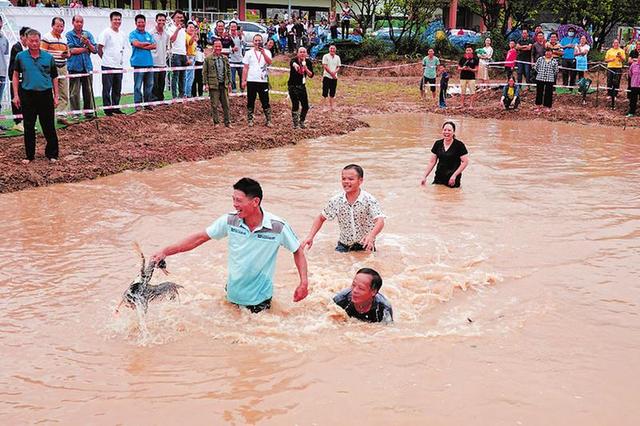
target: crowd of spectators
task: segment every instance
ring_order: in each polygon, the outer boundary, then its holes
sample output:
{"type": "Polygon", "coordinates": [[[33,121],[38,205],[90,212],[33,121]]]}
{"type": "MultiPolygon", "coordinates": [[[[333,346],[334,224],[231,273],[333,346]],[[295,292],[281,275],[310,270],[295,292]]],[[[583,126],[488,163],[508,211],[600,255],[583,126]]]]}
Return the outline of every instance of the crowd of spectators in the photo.
{"type": "MultiPolygon", "coordinates": [[[[588,70],[588,57],[590,46],[585,35],[577,36],[575,28],[568,28],[567,35],[560,39],[557,33],[553,32],[546,37],[541,27],[537,27],[532,38],[527,29],[522,30],[521,35],[518,39],[509,41],[504,61],[495,61],[491,39],[485,38],[483,48],[474,50],[472,46],[467,46],[457,66],[460,76],[460,105],[465,108],[467,99],[472,108],[477,91],[476,80],[480,80],[483,90],[489,86],[489,66],[497,65],[504,70],[506,81],[502,89],[500,104],[504,109],[517,109],[520,104],[520,92],[536,86],[535,111],[548,110],[552,108],[554,94],[557,88],[561,87],[572,92],[577,91],[582,94],[582,102],[586,105],[586,96],[592,81],[584,75],[588,70]],[[557,83],[560,74],[561,86],[557,83]]],[[[626,116],[635,116],[638,95],[640,90],[640,82],[638,58],[640,54],[640,41],[636,41],[627,52],[620,46],[619,40],[615,39],[605,54],[607,100],[611,109],[616,109],[616,100],[620,95],[621,78],[625,72],[624,67],[629,67],[627,74],[629,109],[626,116]]],[[[445,80],[444,87],[448,86],[449,75],[445,68],[439,69],[440,59],[435,57],[433,49],[429,50],[422,63],[424,72],[420,84],[421,93],[424,100],[427,87],[431,89],[435,101],[437,75],[445,80]]],[[[446,108],[446,93],[440,95],[439,107],[446,108]]]]}
{"type": "MultiPolygon", "coordinates": [[[[135,16],[135,29],[127,35],[121,31],[122,14],[116,10],[110,13],[109,26],[96,36],[84,29],[84,18],[78,14],[71,17],[72,30],[65,32],[65,19],[55,16],[51,22],[51,31],[43,35],[34,29],[23,27],[20,31],[20,40],[12,47],[8,69],[12,83],[11,98],[15,117],[14,130],[25,132],[26,163],[33,161],[35,153],[35,124],[38,117],[47,141],[46,156],[51,161],[57,161],[57,140],[54,121],[67,126],[82,118],[89,120],[94,119],[97,112],[93,90],[94,75],[92,54],[101,57],[102,108],[107,116],[125,114],[121,109],[122,84],[126,54],[133,69],[134,85],[134,102],[136,110],[149,109],[164,99],[167,72],[171,72],[171,94],[174,99],[201,95],[208,92],[211,102],[214,127],[219,125],[218,107],[222,107],[225,126],[231,127],[228,94],[240,90],[247,90],[247,122],[253,127],[255,101],[259,97],[266,120],[266,126],[271,127],[268,69],[272,62],[272,44],[265,43],[260,33],[254,36],[249,50],[237,22],[233,21],[226,27],[223,21],[216,22],[213,34],[205,44],[199,43],[203,28],[198,21],[187,21],[184,13],[177,9],[171,16],[176,28],[171,35],[165,30],[167,14],[157,13],[152,31],[147,31],[146,17],[141,14],[135,16]]],[[[298,46],[296,57],[291,60],[288,89],[292,104],[293,128],[304,128],[309,106],[305,83],[307,78],[313,78],[313,66],[304,47],[298,46]]],[[[329,107],[333,110],[338,74],[341,64],[334,45],[323,59],[323,97],[329,99],[329,107]]],[[[0,31],[0,50],[9,55],[9,44],[0,31]]],[[[0,78],[0,96],[4,83],[0,78]]],[[[0,59],[0,72],[5,64],[0,59]]]]}

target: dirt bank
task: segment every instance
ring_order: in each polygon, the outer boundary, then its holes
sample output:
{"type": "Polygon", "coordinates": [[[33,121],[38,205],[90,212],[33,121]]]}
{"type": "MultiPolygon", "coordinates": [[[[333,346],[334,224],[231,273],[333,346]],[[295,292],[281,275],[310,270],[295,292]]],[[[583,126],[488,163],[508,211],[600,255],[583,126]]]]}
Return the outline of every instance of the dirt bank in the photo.
{"type": "Polygon", "coordinates": [[[310,129],[292,132],[289,100],[272,101],[274,128],[264,127],[264,117],[260,111],[256,116],[256,126],[252,128],[247,127],[245,98],[232,98],[232,108],[233,129],[223,127],[213,128],[208,101],[199,101],[156,108],[152,111],[144,111],[128,116],[103,117],[93,122],[80,123],[58,131],[60,143],[60,161],[52,165],[44,157],[44,138],[39,135],[35,161],[25,166],[20,162],[24,155],[23,137],[5,138],[0,146],[0,192],[8,192],[56,183],[80,181],[113,174],[126,170],[152,169],[178,162],[203,160],[223,155],[231,151],[245,151],[278,147],[326,135],[342,134],[368,124],[350,116],[334,115],[323,119],[316,113],[309,115],[308,122],[310,129]]]}
{"type": "Polygon", "coordinates": [[[506,120],[521,120],[542,119],[555,122],[559,121],[577,123],[588,125],[602,125],[622,128],[631,127],[640,127],[640,117],[627,118],[625,115],[628,110],[628,100],[624,97],[618,98],[614,111],[608,107],[608,101],[603,91],[597,100],[595,94],[590,94],[587,99],[587,104],[583,105],[580,96],[572,94],[554,95],[553,108],[549,111],[535,112],[535,88],[529,92],[525,90],[521,95],[522,102],[520,108],[516,111],[505,111],[499,102],[501,97],[502,90],[487,90],[479,92],[473,108],[460,108],[460,99],[457,95],[447,100],[448,109],[442,109],[432,106],[431,110],[436,113],[444,115],[469,116],[477,118],[488,118],[506,120]]]}
{"type": "Polygon", "coordinates": [[[233,129],[213,128],[208,101],[204,101],[161,107],[127,116],[103,117],[95,121],[77,124],[59,131],[60,145],[60,161],[54,165],[44,160],[44,139],[39,135],[36,161],[26,166],[20,162],[24,155],[23,137],[4,138],[0,144],[0,192],[10,192],[49,184],[80,181],[130,170],[153,169],[177,162],[202,160],[220,156],[232,151],[243,151],[278,147],[321,136],[343,134],[368,124],[357,118],[364,115],[405,112],[415,113],[432,112],[446,116],[466,116],[504,120],[542,119],[575,123],[614,126],[618,128],[640,127],[640,117],[625,118],[628,102],[625,96],[620,99],[614,112],[606,107],[606,97],[602,91],[597,107],[595,94],[589,94],[587,105],[583,106],[579,96],[568,94],[555,96],[553,109],[549,112],[534,112],[535,92],[524,92],[522,96],[523,103],[517,112],[503,110],[499,104],[501,90],[486,90],[478,93],[475,108],[460,108],[458,95],[447,100],[449,109],[438,109],[431,99],[421,102],[416,77],[353,76],[340,79],[338,94],[339,109],[331,115],[319,105],[319,81],[310,83],[316,85],[309,89],[312,105],[308,118],[309,129],[292,132],[289,99],[281,97],[272,100],[274,128],[265,128],[263,115],[259,112],[256,116],[257,127],[247,128],[245,98],[231,98],[233,129]]]}

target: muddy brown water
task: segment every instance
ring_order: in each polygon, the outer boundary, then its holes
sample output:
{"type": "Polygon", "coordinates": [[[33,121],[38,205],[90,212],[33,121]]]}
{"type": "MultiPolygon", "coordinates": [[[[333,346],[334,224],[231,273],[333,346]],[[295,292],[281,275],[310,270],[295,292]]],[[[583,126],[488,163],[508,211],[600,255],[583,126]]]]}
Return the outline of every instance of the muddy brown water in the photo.
{"type": "Polygon", "coordinates": [[[544,122],[517,122],[458,119],[458,135],[471,151],[471,165],[463,175],[461,191],[418,184],[429,150],[440,132],[441,116],[392,115],[369,118],[372,127],[343,136],[322,138],[279,149],[231,155],[203,162],[175,165],[151,172],[128,172],[88,182],[35,189],[1,196],[0,341],[0,419],[3,424],[47,423],[78,424],[351,424],[355,421],[382,424],[636,424],[640,414],[639,238],[640,234],[640,131],[544,122]],[[334,253],[337,225],[326,223],[309,255],[311,295],[298,305],[291,300],[297,281],[291,254],[280,251],[273,308],[268,314],[250,315],[225,303],[226,244],[212,241],[194,251],[167,259],[172,280],[183,285],[180,302],[151,305],[142,334],[135,314],[128,310],[115,317],[112,310],[137,271],[138,261],[130,244],[137,240],[147,253],[201,228],[231,209],[231,185],[239,176],[253,176],[264,184],[264,208],[287,219],[301,238],[328,198],[339,190],[339,167],[354,161],[365,167],[365,188],[379,198],[389,218],[379,242],[379,252],[371,255],[334,253]],[[354,271],[363,266],[377,268],[385,279],[382,291],[393,303],[396,324],[387,327],[347,321],[330,300],[333,293],[349,285],[354,271]]]}

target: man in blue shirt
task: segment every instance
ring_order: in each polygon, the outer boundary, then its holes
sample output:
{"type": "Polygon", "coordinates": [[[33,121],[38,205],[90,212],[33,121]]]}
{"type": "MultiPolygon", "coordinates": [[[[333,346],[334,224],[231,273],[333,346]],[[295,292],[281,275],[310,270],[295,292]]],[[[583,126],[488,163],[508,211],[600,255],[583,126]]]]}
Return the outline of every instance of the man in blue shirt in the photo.
{"type": "Polygon", "coordinates": [[[574,48],[579,43],[579,38],[576,38],[576,33],[574,27],[569,27],[567,35],[560,42],[561,47],[564,49],[562,59],[562,79],[564,87],[568,85],[573,86],[575,85],[576,71],[576,65],[574,48]]]}
{"type": "Polygon", "coordinates": [[[26,157],[22,162],[26,165],[35,159],[36,136],[35,129],[36,120],[38,117],[46,140],[45,155],[52,163],[57,161],[58,155],[58,140],[55,128],[55,108],[58,103],[58,73],[54,57],[45,51],[40,49],[41,35],[37,30],[30,29],[26,33],[27,45],[28,49],[17,54],[14,65],[12,81],[15,96],[13,101],[17,107],[22,109],[24,124],[24,136],[26,157]],[[22,81],[18,78],[22,75],[22,81]]]}
{"type": "MultiPolygon", "coordinates": [[[[72,19],[73,30],[66,34],[67,42],[70,52],[70,56],[67,62],[67,69],[70,75],[79,74],[91,73],[93,69],[92,61],[90,55],[97,53],[97,47],[93,35],[89,32],[83,30],[84,21],[82,16],[76,14],[72,19]]],[[[69,78],[70,104],[71,110],[75,111],[80,109],[80,89],[82,90],[83,106],[83,110],[95,110],[92,85],[93,75],[69,78]]],[[[92,119],[95,115],[89,112],[85,112],[85,118],[92,119]]]]}
{"type": "Polygon", "coordinates": [[[295,234],[286,222],[261,208],[262,188],[258,182],[249,178],[242,178],[234,185],[233,202],[235,212],[223,215],[211,224],[206,230],[193,234],[177,244],[171,245],[153,255],[152,260],[158,262],[174,254],[189,251],[212,239],[228,238],[228,278],[226,287],[227,298],[230,302],[248,309],[254,313],[270,308],[273,291],[273,277],[278,249],[281,245],[293,253],[294,261],[300,277],[300,282],[293,295],[294,303],[304,299],[308,293],[307,264],[303,248],[295,234]]]}
{"type": "MultiPolygon", "coordinates": [[[[133,68],[153,68],[153,57],[151,51],[156,48],[156,44],[152,35],[146,31],[146,17],[140,14],[135,17],[136,29],[130,33],[129,40],[132,46],[132,55],[130,61],[133,68]]],[[[134,102],[137,104],[143,102],[150,102],[153,88],[153,71],[148,71],[140,72],[134,71],[134,102]],[[142,93],[142,86],[144,83],[144,99],[142,93]]],[[[136,111],[143,108],[140,106],[136,106],[136,111]]],[[[144,108],[150,109],[149,105],[144,108]]]]}

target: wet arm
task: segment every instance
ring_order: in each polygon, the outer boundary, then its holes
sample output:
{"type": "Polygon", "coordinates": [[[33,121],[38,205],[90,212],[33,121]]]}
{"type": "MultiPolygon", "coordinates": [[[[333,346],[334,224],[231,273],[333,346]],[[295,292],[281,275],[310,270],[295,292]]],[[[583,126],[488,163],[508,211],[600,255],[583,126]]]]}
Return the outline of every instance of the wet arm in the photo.
{"type": "Polygon", "coordinates": [[[302,249],[306,246],[311,247],[314,239],[316,235],[321,228],[326,219],[322,214],[321,214],[316,217],[314,221],[307,237],[301,244],[302,249]]]}
{"type": "Polygon", "coordinates": [[[189,251],[197,247],[210,240],[210,238],[206,232],[200,232],[191,235],[179,242],[175,244],[166,247],[159,252],[153,255],[152,259],[155,261],[159,261],[167,257],[175,254],[189,251]]]}
{"type": "Polygon", "coordinates": [[[426,182],[427,178],[431,172],[437,161],[437,157],[436,155],[432,153],[423,178],[422,181],[423,186],[426,182]]]}
{"type": "Polygon", "coordinates": [[[461,163],[460,165],[453,174],[452,177],[454,179],[463,172],[468,165],[469,162],[468,155],[464,155],[459,159],[461,159],[461,163]]]}
{"type": "Polygon", "coordinates": [[[384,226],[385,222],[384,221],[384,217],[379,217],[374,220],[374,225],[373,229],[369,233],[369,234],[362,239],[361,243],[365,248],[367,250],[373,250],[375,246],[375,240],[377,236],[382,230],[384,226]]]}
{"type": "Polygon", "coordinates": [[[297,251],[293,253],[294,259],[295,264],[299,274],[300,282],[294,293],[293,300],[297,302],[304,299],[308,294],[308,274],[307,263],[303,248],[304,247],[300,246],[297,251]]]}

